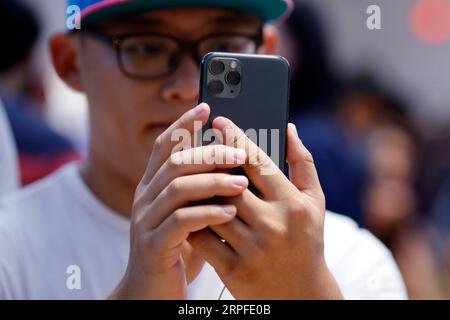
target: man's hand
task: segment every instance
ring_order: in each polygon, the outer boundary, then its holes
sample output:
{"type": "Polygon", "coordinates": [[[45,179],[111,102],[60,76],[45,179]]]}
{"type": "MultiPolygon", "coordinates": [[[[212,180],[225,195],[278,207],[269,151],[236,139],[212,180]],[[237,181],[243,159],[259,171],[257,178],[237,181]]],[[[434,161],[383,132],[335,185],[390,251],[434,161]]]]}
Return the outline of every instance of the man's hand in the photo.
{"type": "Polygon", "coordinates": [[[193,248],[199,253],[212,265],[235,298],[240,299],[338,299],[343,297],[325,262],[323,237],[324,229],[325,201],[311,154],[307,150],[300,141],[294,125],[288,125],[287,158],[290,169],[290,182],[265,153],[247,138],[243,132],[227,119],[218,117],[213,123],[214,128],[221,131],[227,141],[231,141],[234,146],[244,146],[248,156],[247,163],[244,168],[248,176],[260,193],[259,197],[247,189],[237,196],[221,199],[226,203],[236,206],[239,219],[233,219],[227,223],[210,227],[214,232],[226,241],[226,244],[209,230],[202,230],[192,234],[188,239],[193,248]],[[262,176],[261,172],[274,173],[262,176]]]}
{"type": "Polygon", "coordinates": [[[193,203],[217,196],[233,197],[242,193],[249,185],[246,177],[212,172],[240,166],[245,161],[246,155],[244,151],[222,145],[186,150],[171,154],[175,143],[171,141],[172,132],[177,129],[186,129],[193,133],[195,120],[205,123],[209,115],[208,105],[201,105],[183,116],[157,139],[145,174],[136,192],[131,225],[131,242],[130,255],[126,274],[110,298],[120,299],[186,299],[187,285],[200,271],[204,261],[194,254],[186,240],[191,232],[195,232],[211,226],[227,223],[234,219],[237,208],[233,205],[206,204],[202,205],[193,203]],[[199,151],[209,155],[209,164],[194,164],[194,155],[199,151]],[[180,164],[180,159],[191,159],[191,164],[180,164]],[[226,164],[228,159],[234,159],[234,163],[226,164]],[[220,165],[214,163],[226,163],[220,165]]]}

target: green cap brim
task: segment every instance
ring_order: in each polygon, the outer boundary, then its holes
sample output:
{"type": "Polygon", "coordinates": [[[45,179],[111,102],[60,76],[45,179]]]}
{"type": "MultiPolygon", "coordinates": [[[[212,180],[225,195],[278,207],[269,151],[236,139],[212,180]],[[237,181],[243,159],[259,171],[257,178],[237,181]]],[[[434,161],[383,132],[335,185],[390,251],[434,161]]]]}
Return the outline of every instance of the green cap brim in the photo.
{"type": "Polygon", "coordinates": [[[176,8],[220,8],[238,11],[256,16],[262,19],[264,22],[276,20],[286,12],[288,8],[287,4],[281,0],[154,0],[150,1],[140,0],[123,3],[119,3],[91,12],[86,16],[82,18],[82,25],[86,25],[111,19],[117,17],[146,11],[176,8]]]}

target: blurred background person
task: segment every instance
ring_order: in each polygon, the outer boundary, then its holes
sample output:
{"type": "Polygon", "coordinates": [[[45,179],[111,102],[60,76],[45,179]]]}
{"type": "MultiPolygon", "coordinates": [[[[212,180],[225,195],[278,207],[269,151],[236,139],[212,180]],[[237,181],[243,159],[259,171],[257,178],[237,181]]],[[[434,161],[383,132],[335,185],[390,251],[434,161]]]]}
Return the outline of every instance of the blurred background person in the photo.
{"type": "Polygon", "coordinates": [[[350,82],[343,94],[339,106],[340,119],[349,134],[358,137],[367,150],[369,169],[369,178],[363,202],[363,224],[391,249],[403,274],[410,298],[415,299],[434,299],[443,297],[437,257],[433,249],[433,238],[434,232],[429,216],[425,214],[419,192],[420,164],[423,144],[421,135],[408,111],[409,109],[403,101],[368,73],[363,72],[350,82]]]}
{"type": "Polygon", "coordinates": [[[68,162],[79,159],[79,155],[68,140],[56,133],[45,124],[45,97],[41,73],[34,61],[33,48],[39,36],[40,26],[35,14],[24,4],[17,0],[1,0],[0,5],[0,35],[3,45],[0,54],[0,93],[18,150],[20,178],[22,184],[27,184],[42,178],[68,162]]]}
{"type": "Polygon", "coordinates": [[[342,82],[335,72],[330,61],[327,40],[320,18],[312,5],[301,1],[294,1],[295,6],[290,16],[284,23],[279,25],[281,36],[280,54],[288,58],[291,65],[291,74],[290,121],[296,124],[303,142],[313,155],[320,179],[327,201],[327,209],[348,215],[361,224],[361,211],[363,192],[367,178],[367,165],[364,153],[360,146],[353,140],[351,135],[347,135],[341,124],[336,117],[336,103],[342,88],[342,82]]]}
{"type": "MultiPolygon", "coordinates": [[[[291,101],[291,121],[296,123],[302,139],[313,155],[326,197],[328,209],[345,213],[379,237],[392,251],[404,276],[410,298],[415,299],[432,299],[445,297],[445,280],[449,264],[441,263],[450,261],[449,242],[442,241],[446,236],[438,236],[434,221],[440,220],[441,229],[446,229],[450,216],[448,186],[443,181],[431,183],[424,187],[423,174],[441,162],[448,164],[442,152],[424,163],[424,154],[428,155],[424,138],[429,128],[429,118],[423,118],[420,124],[412,113],[413,108],[400,95],[392,84],[379,77],[379,73],[368,72],[372,59],[367,57],[359,69],[349,73],[345,68],[335,69],[335,52],[330,49],[327,32],[335,36],[335,30],[325,28],[317,5],[311,1],[295,0],[295,8],[289,18],[278,26],[282,37],[279,53],[289,59],[292,68],[291,101]]],[[[440,170],[439,177],[443,176],[450,171],[440,170]]],[[[390,70],[387,75],[393,76],[394,72],[390,70]]],[[[447,142],[445,150],[450,150],[447,142]]]]}
{"type": "Polygon", "coordinates": [[[439,129],[435,134],[431,136],[424,153],[424,160],[422,164],[423,171],[422,182],[420,190],[425,196],[424,207],[430,214],[431,219],[436,231],[436,237],[434,243],[435,250],[439,259],[440,274],[441,282],[444,287],[445,297],[450,300],[450,146],[450,125],[439,129]]]}

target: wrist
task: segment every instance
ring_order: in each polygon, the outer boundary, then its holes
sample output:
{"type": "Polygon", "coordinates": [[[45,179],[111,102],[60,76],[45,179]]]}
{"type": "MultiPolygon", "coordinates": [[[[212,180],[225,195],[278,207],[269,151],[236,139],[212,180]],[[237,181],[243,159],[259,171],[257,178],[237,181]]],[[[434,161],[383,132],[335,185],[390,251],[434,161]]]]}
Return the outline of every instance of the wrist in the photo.
{"type": "Polygon", "coordinates": [[[187,297],[186,289],[170,287],[170,281],[160,281],[165,277],[161,277],[158,281],[160,284],[150,281],[146,281],[144,277],[138,277],[134,275],[125,275],[124,277],[108,298],[108,300],[185,300],[187,297]]]}
{"type": "Polygon", "coordinates": [[[309,269],[309,272],[305,273],[302,278],[303,286],[302,284],[303,289],[299,299],[314,300],[340,300],[344,299],[344,297],[335,278],[329,269],[325,261],[323,260],[312,268],[309,269]]]}

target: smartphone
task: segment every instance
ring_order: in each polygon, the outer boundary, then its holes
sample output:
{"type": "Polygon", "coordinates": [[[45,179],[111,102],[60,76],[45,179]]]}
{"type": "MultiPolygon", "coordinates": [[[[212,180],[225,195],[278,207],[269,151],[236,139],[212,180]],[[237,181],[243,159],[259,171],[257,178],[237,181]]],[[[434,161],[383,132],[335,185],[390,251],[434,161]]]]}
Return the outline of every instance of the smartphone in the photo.
{"type": "MultiPolygon", "coordinates": [[[[290,66],[287,60],[281,56],[267,55],[220,53],[208,53],[201,62],[200,101],[208,103],[211,109],[211,115],[203,130],[211,129],[212,122],[217,116],[222,116],[231,120],[237,125],[277,164],[281,171],[285,173],[286,163],[286,145],[287,127],[289,115],[290,66]]],[[[202,146],[211,142],[203,139],[202,146]]]]}

